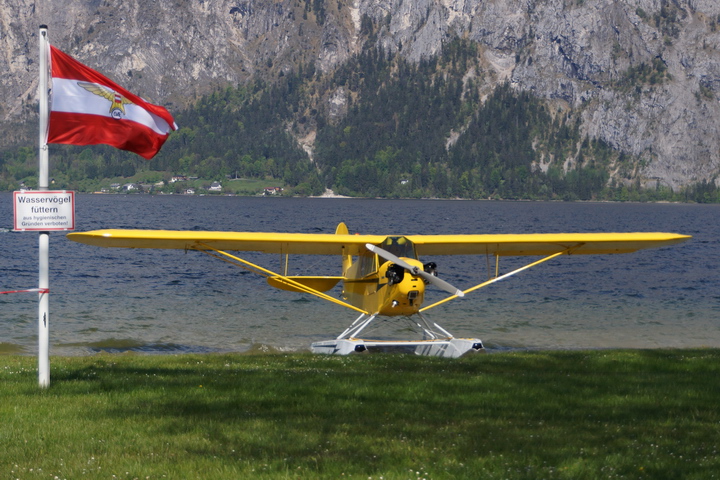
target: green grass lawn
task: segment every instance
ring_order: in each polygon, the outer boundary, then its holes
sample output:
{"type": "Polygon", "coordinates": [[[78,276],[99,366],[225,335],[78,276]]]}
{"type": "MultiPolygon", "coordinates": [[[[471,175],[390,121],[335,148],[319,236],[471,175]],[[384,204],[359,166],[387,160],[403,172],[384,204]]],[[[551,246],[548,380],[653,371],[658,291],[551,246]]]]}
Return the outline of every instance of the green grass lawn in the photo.
{"type": "Polygon", "coordinates": [[[127,355],[51,358],[51,387],[42,391],[37,385],[35,357],[0,355],[0,479],[127,479],[347,478],[370,479],[596,479],[600,478],[705,479],[720,477],[720,350],[581,351],[499,353],[452,360],[402,355],[375,354],[339,357],[302,354],[149,356],[127,355]]]}

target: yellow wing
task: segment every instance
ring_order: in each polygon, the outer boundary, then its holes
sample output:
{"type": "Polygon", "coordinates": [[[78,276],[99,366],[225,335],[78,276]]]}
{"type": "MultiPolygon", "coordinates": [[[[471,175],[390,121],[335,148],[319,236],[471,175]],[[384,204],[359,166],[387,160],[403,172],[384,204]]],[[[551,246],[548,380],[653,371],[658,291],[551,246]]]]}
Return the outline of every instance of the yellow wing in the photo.
{"type": "Polygon", "coordinates": [[[365,243],[381,243],[386,236],[376,235],[322,234],[243,232],[146,230],[129,230],[111,229],[72,233],[66,236],[71,240],[95,246],[135,248],[180,249],[205,249],[204,244],[219,250],[244,251],[254,251],[266,253],[336,255],[356,255],[365,249],[365,243]]]}
{"type": "MultiPolygon", "coordinates": [[[[387,236],[383,235],[317,234],[291,233],[145,230],[131,230],[109,229],[67,234],[70,240],[86,244],[106,247],[174,249],[207,249],[206,245],[218,250],[247,251],[288,254],[355,255],[366,251],[365,244],[380,245],[387,236]]],[[[414,243],[418,256],[448,255],[481,255],[485,254],[505,256],[526,255],[549,255],[573,248],[572,254],[605,254],[628,253],[642,249],[672,245],[688,240],[690,236],[672,233],[648,232],[632,233],[569,233],[523,234],[455,235],[411,235],[404,237],[414,243]]]]}
{"type": "Polygon", "coordinates": [[[487,254],[503,256],[550,255],[573,248],[572,254],[606,254],[629,253],[642,249],[666,246],[684,242],[692,237],[674,233],[652,232],[636,232],[634,233],[566,233],[520,234],[458,235],[442,235],[410,236],[406,237],[414,243],[418,255],[466,255],[487,254]]]}

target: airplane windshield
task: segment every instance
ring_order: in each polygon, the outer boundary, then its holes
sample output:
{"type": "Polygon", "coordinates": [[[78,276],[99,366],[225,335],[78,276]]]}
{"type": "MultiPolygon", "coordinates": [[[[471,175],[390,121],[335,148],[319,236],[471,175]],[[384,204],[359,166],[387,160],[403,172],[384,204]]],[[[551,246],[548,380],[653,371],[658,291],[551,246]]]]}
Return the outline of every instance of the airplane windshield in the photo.
{"type": "Polygon", "coordinates": [[[404,237],[387,237],[382,244],[381,247],[394,255],[398,257],[402,257],[416,259],[416,257],[413,243],[404,237]]]}

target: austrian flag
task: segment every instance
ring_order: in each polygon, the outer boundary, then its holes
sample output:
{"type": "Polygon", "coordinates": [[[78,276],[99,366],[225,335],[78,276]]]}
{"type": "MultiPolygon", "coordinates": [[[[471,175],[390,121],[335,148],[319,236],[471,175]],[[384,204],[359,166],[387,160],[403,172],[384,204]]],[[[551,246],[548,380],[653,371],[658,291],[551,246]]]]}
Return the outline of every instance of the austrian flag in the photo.
{"type": "Polygon", "coordinates": [[[68,55],[54,47],[50,46],[52,89],[47,143],[82,145],[107,144],[119,149],[131,151],[149,160],[158,152],[168,137],[170,131],[178,129],[172,116],[165,108],[151,104],[129,92],[101,74],[80,63],[68,55]]]}

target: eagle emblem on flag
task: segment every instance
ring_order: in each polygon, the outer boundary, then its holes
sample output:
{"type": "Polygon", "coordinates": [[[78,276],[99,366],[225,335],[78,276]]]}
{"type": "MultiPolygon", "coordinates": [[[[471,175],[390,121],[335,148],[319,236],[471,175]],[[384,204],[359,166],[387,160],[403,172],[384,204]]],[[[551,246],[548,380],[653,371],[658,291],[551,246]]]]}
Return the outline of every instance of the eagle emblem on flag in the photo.
{"type": "Polygon", "coordinates": [[[152,104],[125,89],[100,73],[79,62],[69,55],[50,45],[50,60],[52,84],[52,99],[49,103],[49,114],[47,142],[72,145],[93,145],[102,144],[133,152],[149,160],[156,155],[173,130],[177,130],[177,126],[172,116],[164,107],[152,104]]]}
{"type": "Polygon", "coordinates": [[[109,112],[112,117],[116,119],[120,119],[126,115],[124,105],[125,105],[134,103],[120,94],[109,88],[98,84],[87,82],[77,82],[79,86],[94,94],[104,98],[111,102],[109,112]]]}

